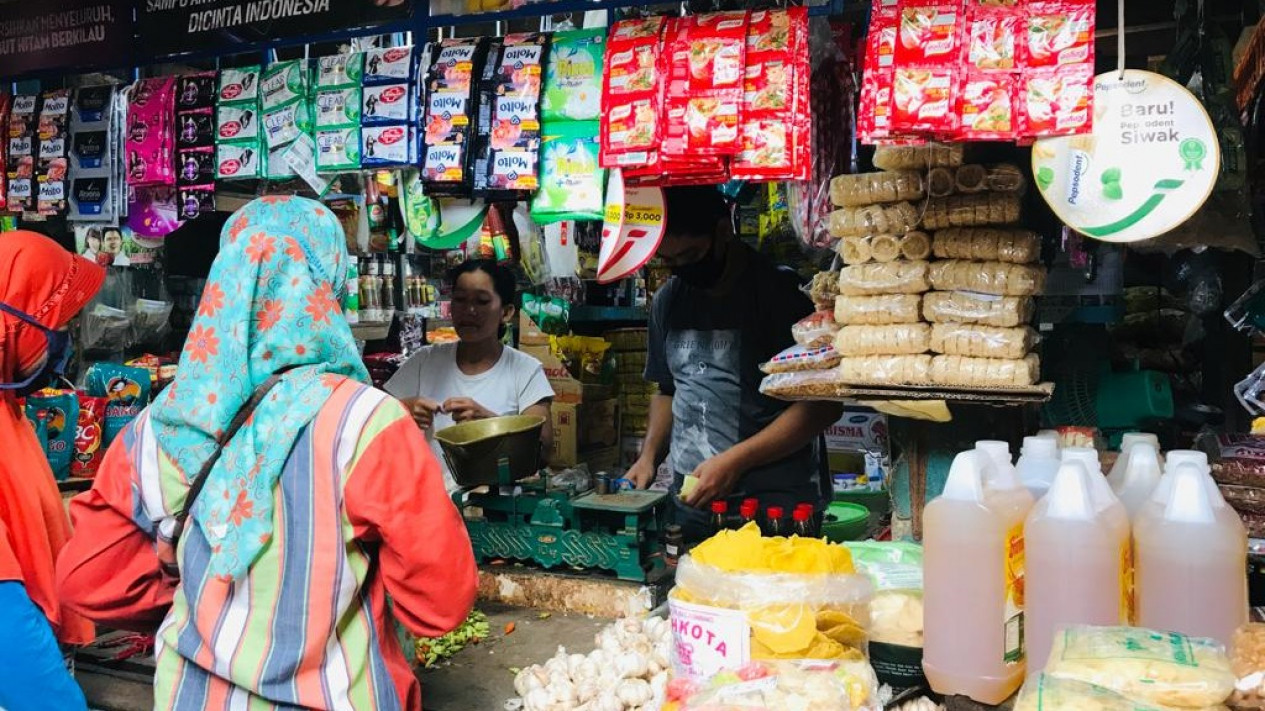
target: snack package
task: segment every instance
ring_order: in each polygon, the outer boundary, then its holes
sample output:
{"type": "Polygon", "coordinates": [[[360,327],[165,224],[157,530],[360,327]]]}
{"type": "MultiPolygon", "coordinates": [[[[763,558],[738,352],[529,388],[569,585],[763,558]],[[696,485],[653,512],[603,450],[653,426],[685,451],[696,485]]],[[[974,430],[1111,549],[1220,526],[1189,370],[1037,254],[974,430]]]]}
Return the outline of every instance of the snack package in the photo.
{"type": "Polygon", "coordinates": [[[1250,623],[1236,630],[1230,649],[1231,668],[1237,679],[1234,692],[1227,702],[1229,706],[1237,711],[1241,709],[1258,709],[1265,708],[1265,625],[1257,623],[1250,623]]]}
{"type": "Polygon", "coordinates": [[[1202,708],[1221,704],[1234,691],[1235,677],[1224,648],[1215,641],[1172,633],[1125,627],[1071,626],[1056,634],[1054,645],[1046,670],[1048,676],[1056,679],[1078,681],[1107,688],[1137,702],[1188,708],[1202,708]]]}
{"type": "Polygon", "coordinates": [[[1071,65],[1094,66],[1095,5],[1083,0],[1053,0],[1034,2],[1027,8],[1026,25],[1026,48],[1025,57],[1027,68],[1037,68],[1071,65]]]}
{"type": "Polygon", "coordinates": [[[830,181],[830,195],[833,204],[838,207],[856,207],[883,203],[906,202],[914,202],[922,200],[925,196],[922,173],[910,170],[865,173],[837,176],[830,181]]]}
{"type": "Polygon", "coordinates": [[[836,323],[842,326],[855,325],[871,325],[915,323],[921,320],[920,309],[923,297],[911,294],[889,294],[870,296],[836,296],[834,315],[836,323]]]}
{"type": "Polygon", "coordinates": [[[601,220],[604,214],[607,170],[599,167],[600,127],[597,122],[582,122],[564,121],[546,124],[542,137],[542,147],[540,167],[540,188],[531,201],[531,218],[540,225],[569,220],[601,220]]]}
{"type": "Polygon", "coordinates": [[[838,273],[833,271],[821,271],[812,277],[809,287],[809,296],[819,310],[825,310],[833,308],[835,303],[835,298],[838,293],[838,273]]]}
{"type": "Polygon", "coordinates": [[[838,279],[840,293],[846,296],[867,296],[887,294],[920,294],[929,290],[931,286],[928,280],[929,265],[926,261],[874,263],[846,266],[840,272],[838,279]]]}
{"type": "Polygon", "coordinates": [[[1057,678],[1045,673],[1038,673],[1024,683],[1014,706],[1015,711],[1174,711],[1170,708],[1138,703],[1110,689],[1077,680],[1057,678]]]}
{"type": "Polygon", "coordinates": [[[954,100],[960,84],[960,76],[953,65],[932,67],[904,66],[898,64],[893,73],[891,125],[894,132],[913,132],[943,134],[952,134],[957,128],[957,106],[954,100]]]}
{"type": "MultiPolygon", "coordinates": [[[[874,0],[871,12],[856,119],[858,136],[864,143],[873,143],[891,136],[891,111],[895,48],[898,40],[900,18],[896,8],[883,0],[874,0]]],[[[875,162],[875,166],[884,170],[893,169],[875,162]]],[[[910,168],[916,168],[920,166],[904,166],[910,168]]]]}
{"type": "Polygon", "coordinates": [[[931,255],[931,239],[927,233],[919,231],[911,231],[900,237],[899,242],[900,256],[907,260],[915,261],[928,259],[931,255]]]}
{"type": "Polygon", "coordinates": [[[937,259],[954,259],[1003,262],[1017,264],[1026,264],[1040,261],[1042,241],[1039,235],[1029,230],[989,228],[951,228],[936,231],[932,251],[937,259]]]}
{"type": "Polygon", "coordinates": [[[835,350],[844,357],[876,355],[907,355],[924,353],[930,349],[930,325],[923,323],[904,323],[883,325],[851,325],[840,328],[834,342],[835,350]]]}
{"type": "Polygon", "coordinates": [[[78,400],[75,392],[67,390],[45,389],[26,398],[25,412],[28,419],[35,423],[42,423],[45,435],[45,454],[55,478],[60,481],[69,478],[74,457],[78,417],[78,400]]]}
{"type": "Polygon", "coordinates": [[[769,710],[810,709],[817,711],[857,711],[874,708],[879,684],[872,669],[864,661],[844,661],[830,662],[752,662],[736,669],[720,672],[706,682],[697,685],[679,707],[679,711],[727,711],[731,709],[769,710]]]}
{"type": "Polygon", "coordinates": [[[614,167],[646,163],[648,152],[657,148],[663,137],[660,115],[663,100],[659,68],[662,36],[666,22],[662,16],[617,21],[611,28],[604,59],[602,105],[606,120],[602,122],[601,145],[601,166],[614,167]]]}
{"type": "Polygon", "coordinates": [[[831,345],[809,348],[797,345],[784,350],[776,355],[769,361],[761,365],[761,370],[767,374],[772,373],[801,371],[808,370],[822,370],[832,368],[838,364],[840,356],[831,345]]]}
{"type": "Polygon", "coordinates": [[[841,384],[837,369],[827,369],[825,370],[809,370],[773,373],[766,376],[760,386],[760,392],[770,397],[792,400],[803,398],[831,399],[841,384]]]}
{"type": "Polygon", "coordinates": [[[1035,346],[1037,335],[1034,329],[1026,326],[1013,328],[998,328],[990,326],[958,324],[933,324],[930,334],[930,350],[936,353],[976,357],[1008,359],[1021,359],[1035,346]]]}
{"type": "Polygon", "coordinates": [[[851,384],[906,385],[931,384],[931,355],[881,355],[841,358],[838,376],[841,382],[851,384]]]}
{"type": "Polygon", "coordinates": [[[732,179],[773,180],[807,180],[811,167],[811,118],[809,114],[809,88],[810,74],[807,9],[801,7],[774,10],[758,10],[751,13],[747,29],[747,52],[740,126],[740,148],[731,165],[732,179]]]}
{"type": "Polygon", "coordinates": [[[837,237],[857,237],[873,235],[900,235],[915,228],[919,223],[919,209],[906,201],[892,204],[841,208],[831,212],[828,229],[831,235],[837,237]]]}
{"type": "Polygon", "coordinates": [[[922,226],[929,230],[938,230],[951,227],[964,227],[1014,224],[1019,222],[1021,214],[1021,200],[1017,195],[990,193],[958,195],[942,198],[933,198],[928,201],[922,217],[922,226]]]}
{"type": "Polygon", "coordinates": [[[90,397],[104,397],[107,401],[104,414],[104,445],[107,449],[118,434],[148,405],[151,388],[150,374],[147,370],[114,364],[98,363],[89,368],[86,378],[86,390],[90,397]]]}
{"type": "Polygon", "coordinates": [[[676,157],[730,155],[738,153],[741,147],[740,134],[744,96],[744,69],[746,65],[747,11],[712,13],[681,18],[672,24],[673,30],[665,34],[663,51],[671,60],[667,66],[668,83],[665,92],[664,153],[676,157]]]}
{"type": "Polygon", "coordinates": [[[834,321],[831,311],[817,311],[794,324],[791,329],[793,337],[797,344],[809,348],[814,348],[832,344],[839,327],[834,321]]]}
{"type": "Polygon", "coordinates": [[[94,477],[105,454],[104,439],[104,415],[107,403],[105,398],[89,396],[83,393],[78,393],[78,423],[74,445],[74,457],[71,463],[71,474],[76,477],[94,477]]]}
{"type": "Polygon", "coordinates": [[[548,59],[545,64],[544,89],[541,99],[541,114],[543,122],[562,121],[598,121],[601,117],[602,71],[606,32],[604,28],[564,31],[554,33],[548,59]]]}
{"type": "Polygon", "coordinates": [[[956,108],[958,125],[956,135],[963,140],[1013,140],[1019,133],[1020,124],[1014,101],[1016,82],[1014,75],[999,73],[977,73],[968,75],[960,84],[956,108]]]}
{"type": "Polygon", "coordinates": [[[963,291],[1001,296],[1031,296],[1040,294],[1044,288],[1046,273],[1044,269],[1038,266],[1011,264],[1000,262],[978,262],[959,260],[932,262],[927,272],[931,284],[937,291],[963,291]]]}
{"type": "Polygon", "coordinates": [[[872,163],[876,168],[887,171],[900,170],[925,170],[938,167],[956,167],[962,165],[964,156],[964,143],[943,143],[930,142],[917,145],[883,145],[876,148],[872,163]]]}
{"type": "Polygon", "coordinates": [[[856,574],[846,548],[815,538],[764,538],[754,523],[736,531],[723,531],[697,546],[677,566],[677,585],[668,597],[674,626],[672,662],[678,676],[700,679],[754,660],[789,660],[864,661],[867,640],[868,608],[873,586],[865,577],[856,574]],[[696,623],[722,615],[737,630],[740,626],[744,633],[736,636],[734,646],[718,649],[701,642],[688,631],[696,623]]]}
{"type": "Polygon", "coordinates": [[[1018,112],[1021,136],[1033,138],[1086,133],[1092,129],[1093,111],[1093,85],[1094,77],[1092,65],[1074,65],[1025,72],[1019,79],[1018,94],[1018,112]]]}
{"type": "Polygon", "coordinates": [[[964,23],[962,3],[939,0],[903,0],[900,4],[899,39],[895,49],[895,63],[899,66],[922,66],[931,65],[948,66],[956,63],[959,59],[964,23]]]}
{"type": "Polygon", "coordinates": [[[970,5],[966,29],[968,71],[1003,73],[1017,70],[1020,45],[1020,37],[1024,19],[1021,13],[989,6],[984,3],[970,5]]]}
{"type": "Polygon", "coordinates": [[[1029,323],[1035,311],[1035,300],[1030,297],[999,297],[961,292],[936,292],[927,293],[923,298],[923,317],[931,323],[950,323],[973,324],[1003,328],[1011,328],[1029,323]]]}
{"type": "Polygon", "coordinates": [[[923,685],[926,681],[921,669],[921,650],[923,646],[924,615],[923,598],[923,549],[918,543],[865,541],[845,543],[858,569],[869,577],[875,588],[875,594],[871,602],[870,661],[879,680],[895,689],[904,689],[923,685]]]}
{"type": "Polygon", "coordinates": [[[1000,388],[1011,387],[1027,387],[1037,383],[1040,373],[1040,359],[1034,354],[1030,354],[1022,359],[1014,360],[979,358],[951,355],[938,355],[931,359],[930,368],[931,383],[947,386],[1000,388]]]}

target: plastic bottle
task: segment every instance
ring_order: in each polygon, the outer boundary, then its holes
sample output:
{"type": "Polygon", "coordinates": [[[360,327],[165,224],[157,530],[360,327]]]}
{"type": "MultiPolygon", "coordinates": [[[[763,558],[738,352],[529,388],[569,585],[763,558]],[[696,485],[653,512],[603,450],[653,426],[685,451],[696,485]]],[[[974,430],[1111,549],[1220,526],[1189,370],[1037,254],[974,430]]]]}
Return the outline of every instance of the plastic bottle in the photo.
{"type": "Polygon", "coordinates": [[[1060,462],[1057,441],[1049,437],[1024,437],[1019,459],[1016,464],[1017,473],[1021,482],[1032,495],[1034,499],[1039,501],[1051,486],[1059,470],[1060,462]]]}
{"type": "Polygon", "coordinates": [[[1151,496],[1143,505],[1137,516],[1144,510],[1150,509],[1154,515],[1159,515],[1163,510],[1166,502],[1171,498],[1175,472],[1184,465],[1189,465],[1194,467],[1205,475],[1200,480],[1203,486],[1208,489],[1209,499],[1214,502],[1214,507],[1219,518],[1228,520],[1232,518],[1241,522],[1237,515],[1224,502],[1211,475],[1211,467],[1206,453],[1195,450],[1171,450],[1165,460],[1164,470],[1151,496]],[[1215,502],[1221,502],[1220,506],[1215,505],[1215,502]]]}
{"type": "Polygon", "coordinates": [[[741,502],[739,511],[740,517],[740,526],[745,526],[746,524],[756,522],[758,509],[758,500],[753,498],[748,498],[741,502]]]}
{"type": "Polygon", "coordinates": [[[726,501],[722,500],[713,500],[710,504],[710,509],[711,513],[710,522],[711,533],[715,534],[728,528],[728,505],[726,501]]]}
{"type": "Polygon", "coordinates": [[[1160,445],[1157,434],[1138,432],[1132,432],[1123,434],[1121,442],[1120,452],[1108,475],[1108,480],[1112,487],[1118,491],[1123,482],[1128,465],[1131,459],[1131,454],[1135,445],[1142,444],[1149,445],[1156,454],[1159,465],[1163,467],[1163,458],[1159,455],[1160,445]]]}
{"type": "Polygon", "coordinates": [[[1147,441],[1140,441],[1130,445],[1117,462],[1108,478],[1113,490],[1124,506],[1131,519],[1135,517],[1153,493],[1158,484],[1162,474],[1161,461],[1157,448],[1147,441]],[[1122,460],[1126,462],[1123,468],[1119,468],[1122,460]]]}
{"type": "Polygon", "coordinates": [[[1048,494],[1034,508],[1025,525],[1026,569],[1026,620],[1025,631],[1029,669],[1038,671],[1045,667],[1057,628],[1069,624],[1087,624],[1105,626],[1128,625],[1132,611],[1131,588],[1132,567],[1129,532],[1113,523],[1109,507],[1100,507],[1094,498],[1091,474],[1080,461],[1073,459],[1062,463],[1048,494]]]}
{"type": "Polygon", "coordinates": [[[816,529],[813,523],[814,510],[811,504],[801,504],[796,506],[792,514],[794,534],[802,538],[812,538],[817,537],[816,529]]]}
{"type": "Polygon", "coordinates": [[[789,526],[784,518],[784,511],[782,507],[778,506],[769,506],[766,510],[766,518],[764,535],[768,537],[787,536],[790,534],[789,526]]]}
{"type": "Polygon", "coordinates": [[[1079,462],[1084,466],[1089,476],[1089,480],[1091,496],[1097,509],[1105,512],[1114,530],[1127,537],[1130,530],[1130,521],[1127,511],[1112,491],[1101,469],[1101,463],[1097,451],[1090,448],[1064,448],[1061,453],[1061,462],[1079,462]]]}
{"type": "MultiPolygon", "coordinates": [[[[948,695],[963,695],[985,704],[998,705],[1012,695],[1024,678],[1023,627],[1024,554],[1023,515],[1005,489],[986,489],[986,477],[999,478],[985,454],[977,449],[959,453],[952,463],[943,494],[926,506],[924,517],[924,574],[925,636],[923,669],[934,691],[948,695]]],[[[1030,500],[1026,491],[1020,485],[1017,490],[1030,500]]]]}
{"type": "Polygon", "coordinates": [[[984,485],[987,493],[991,496],[996,495],[1001,502],[1012,509],[1021,520],[1025,518],[1034,504],[1034,497],[1021,483],[1015,467],[1012,462],[1009,446],[1006,442],[995,440],[982,440],[975,443],[976,451],[982,452],[990,466],[984,468],[984,485]]]}
{"type": "Polygon", "coordinates": [[[1235,630],[1249,620],[1246,571],[1247,537],[1243,523],[1225,503],[1209,474],[1185,456],[1166,477],[1170,484],[1143,508],[1134,526],[1138,626],[1174,631],[1193,636],[1208,637],[1228,646],[1235,630]]]}

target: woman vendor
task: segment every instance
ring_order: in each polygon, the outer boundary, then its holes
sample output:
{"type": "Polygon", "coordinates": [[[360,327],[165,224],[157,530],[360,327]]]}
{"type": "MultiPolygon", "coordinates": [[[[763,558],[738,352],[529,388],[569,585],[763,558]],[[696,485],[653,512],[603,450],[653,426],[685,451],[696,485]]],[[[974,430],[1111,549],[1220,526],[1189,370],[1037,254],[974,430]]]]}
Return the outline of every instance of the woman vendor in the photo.
{"type": "Polygon", "coordinates": [[[448,278],[452,290],[451,317],[459,342],[427,346],[411,357],[385,386],[385,391],[401,399],[425,434],[444,470],[445,481],[450,491],[458,488],[433,434],[455,423],[513,414],[533,415],[545,418],[541,447],[547,452],[553,443],[549,408],[554,394],[539,361],[501,343],[507,327],[517,315],[517,293],[513,273],[489,260],[468,260],[451,271],[448,278]]]}

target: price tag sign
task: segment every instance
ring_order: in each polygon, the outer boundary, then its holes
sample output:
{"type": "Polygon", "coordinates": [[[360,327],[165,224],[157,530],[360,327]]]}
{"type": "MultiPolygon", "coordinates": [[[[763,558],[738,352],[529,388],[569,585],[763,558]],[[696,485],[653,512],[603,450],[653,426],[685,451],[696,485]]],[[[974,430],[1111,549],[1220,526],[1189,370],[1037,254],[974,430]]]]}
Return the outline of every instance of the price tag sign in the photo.
{"type": "Polygon", "coordinates": [[[627,277],[645,265],[655,253],[665,231],[666,217],[663,192],[660,188],[625,188],[621,170],[614,169],[608,183],[597,278],[598,283],[611,283],[627,277]]]}
{"type": "Polygon", "coordinates": [[[1126,244],[1162,235],[1185,222],[1204,204],[1214,187],[1220,168],[1219,146],[1213,124],[1199,100],[1179,84],[1159,74],[1136,70],[1106,72],[1095,79],[1093,132],[1087,135],[1041,139],[1033,146],[1032,163],[1036,186],[1057,216],[1073,230],[1103,241],[1126,244]]]}

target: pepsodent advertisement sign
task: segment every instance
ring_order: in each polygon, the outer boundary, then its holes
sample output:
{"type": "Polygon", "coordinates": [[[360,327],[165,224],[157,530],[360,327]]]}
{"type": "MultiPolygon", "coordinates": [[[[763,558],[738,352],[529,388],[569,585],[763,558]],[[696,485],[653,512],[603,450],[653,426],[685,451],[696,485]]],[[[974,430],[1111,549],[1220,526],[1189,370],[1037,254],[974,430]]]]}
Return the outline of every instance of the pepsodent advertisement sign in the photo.
{"type": "Polygon", "coordinates": [[[1033,147],[1033,178],[1046,201],[1065,224],[1084,234],[1104,241],[1122,243],[1141,241],[1163,234],[1185,222],[1204,204],[1212,190],[1219,172],[1219,148],[1212,123],[1200,102],[1182,86],[1159,74],[1137,70],[1102,74],[1095,79],[1094,122],[1092,134],[1039,140],[1033,147]]]}
{"type": "Polygon", "coordinates": [[[152,56],[166,56],[201,50],[222,48],[227,45],[246,45],[271,39],[342,30],[365,28],[409,18],[412,8],[412,0],[387,0],[381,3],[370,0],[138,0],[137,11],[139,46],[152,56]]]}

